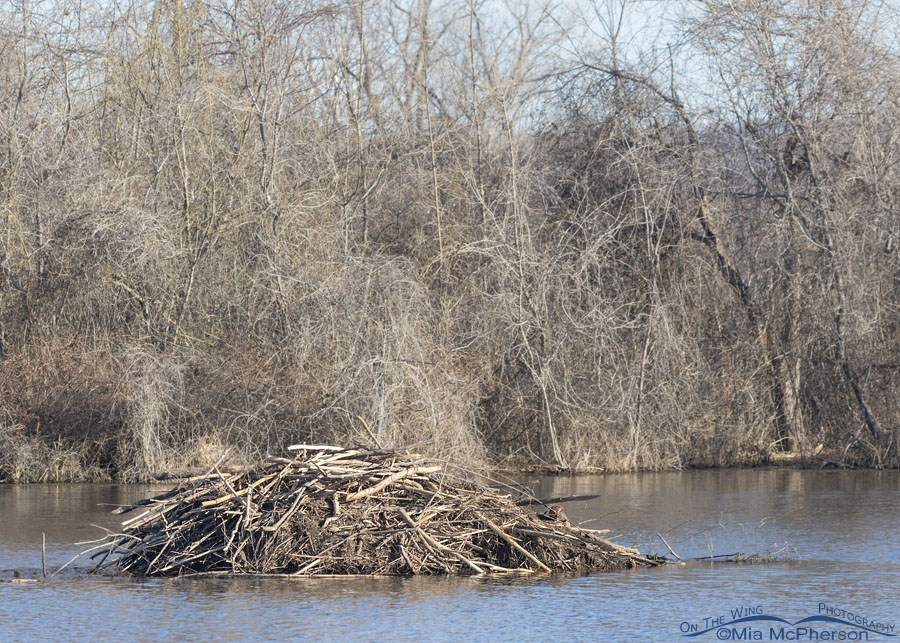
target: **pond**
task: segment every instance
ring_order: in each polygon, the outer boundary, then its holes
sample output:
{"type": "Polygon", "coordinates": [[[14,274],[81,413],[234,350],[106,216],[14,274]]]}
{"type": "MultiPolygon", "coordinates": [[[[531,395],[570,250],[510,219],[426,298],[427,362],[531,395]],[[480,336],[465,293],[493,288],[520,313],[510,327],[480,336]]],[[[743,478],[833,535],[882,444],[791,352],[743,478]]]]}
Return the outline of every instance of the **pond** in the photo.
{"type": "MultiPolygon", "coordinates": [[[[416,578],[250,578],[134,579],[62,574],[44,583],[18,584],[0,583],[0,640],[70,640],[143,641],[200,639],[217,641],[330,639],[347,640],[601,640],[605,641],[690,640],[817,640],[810,633],[842,635],[848,640],[899,640],[900,602],[900,471],[805,471],[776,469],[711,471],[538,478],[524,481],[541,497],[599,494],[599,498],[565,504],[570,521],[588,528],[610,528],[617,542],[672,557],[664,541],[683,559],[730,554],[774,553],[790,562],[747,564],[696,562],[659,568],[575,576],[416,578]],[[822,621],[822,617],[838,618],[853,625],[822,621]],[[749,613],[751,620],[731,622],[749,613]],[[793,625],[810,616],[817,620],[793,625]]],[[[55,569],[85,547],[73,543],[100,537],[102,527],[116,529],[119,524],[109,509],[161,491],[145,485],[36,485],[0,487],[0,578],[40,575],[42,533],[46,534],[48,568],[55,569]]]]}

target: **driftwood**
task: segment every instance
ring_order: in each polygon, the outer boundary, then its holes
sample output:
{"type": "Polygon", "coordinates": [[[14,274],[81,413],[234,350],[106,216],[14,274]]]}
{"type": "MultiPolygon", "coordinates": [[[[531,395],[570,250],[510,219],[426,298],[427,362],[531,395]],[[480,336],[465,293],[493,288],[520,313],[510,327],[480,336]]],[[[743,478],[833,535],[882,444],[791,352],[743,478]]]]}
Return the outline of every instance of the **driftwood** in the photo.
{"type": "Polygon", "coordinates": [[[522,506],[542,504],[545,505],[579,501],[586,501],[596,499],[601,496],[598,494],[592,494],[588,495],[574,495],[546,498],[532,498],[530,497],[521,499],[516,502],[517,505],[522,506]]]}
{"type": "Polygon", "coordinates": [[[110,534],[88,552],[101,559],[95,569],[113,568],[136,575],[171,576],[202,574],[344,575],[349,574],[403,575],[457,573],[581,571],[658,565],[662,563],[599,537],[600,532],[573,527],[556,507],[539,514],[528,498],[523,503],[502,492],[447,473],[443,465],[417,456],[385,450],[350,449],[326,445],[293,445],[290,458],[271,457],[259,465],[227,474],[215,466],[209,473],[189,479],[168,492],[115,511],[123,514],[143,510],[123,522],[123,532],[110,534]]]}

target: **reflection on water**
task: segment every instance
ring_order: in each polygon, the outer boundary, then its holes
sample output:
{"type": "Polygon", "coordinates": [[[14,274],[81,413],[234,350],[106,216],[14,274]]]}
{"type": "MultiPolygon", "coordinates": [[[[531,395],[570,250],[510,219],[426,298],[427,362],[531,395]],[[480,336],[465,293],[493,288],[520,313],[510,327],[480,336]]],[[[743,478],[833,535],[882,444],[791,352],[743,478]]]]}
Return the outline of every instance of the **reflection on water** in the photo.
{"type": "MultiPolygon", "coordinates": [[[[713,565],[701,563],[629,572],[531,578],[167,579],[140,580],[70,576],[32,585],[0,584],[0,640],[147,640],[200,638],[225,641],[305,639],[490,640],[555,639],[582,640],[665,640],[680,637],[679,624],[725,613],[746,604],[795,620],[813,614],[819,602],[855,610],[872,618],[900,624],[900,600],[895,592],[900,575],[900,472],[825,472],[772,470],[703,472],[551,478],[534,481],[535,490],[541,497],[600,493],[600,498],[565,506],[571,521],[595,528],[612,528],[622,543],[638,545],[643,551],[667,553],[656,532],[660,532],[681,557],[793,548],[795,563],[768,565],[713,565]]],[[[119,525],[105,505],[123,504],[152,493],[148,487],[99,485],[39,485],[0,488],[0,569],[39,570],[41,532],[46,532],[50,564],[61,564],[80,548],[69,543],[98,537],[102,532],[90,523],[114,529],[119,525]]]]}
{"type": "Polygon", "coordinates": [[[555,478],[544,478],[532,487],[540,497],[596,493],[602,497],[586,503],[569,504],[566,508],[571,521],[592,528],[613,528],[643,549],[666,549],[655,535],[660,532],[683,558],[738,552],[751,553],[780,550],[788,542],[796,559],[829,558],[865,563],[872,560],[872,552],[858,546],[863,542],[882,550],[900,551],[896,542],[900,520],[900,472],[854,471],[729,470],[717,471],[555,478]]]}
{"type": "Polygon", "coordinates": [[[163,488],[139,485],[40,484],[36,485],[0,485],[0,569],[31,567],[40,567],[42,532],[46,534],[48,565],[61,565],[83,548],[72,546],[76,542],[96,539],[104,534],[100,527],[115,530],[120,529],[120,521],[109,512],[117,505],[129,504],[135,500],[163,490],[163,488]]]}

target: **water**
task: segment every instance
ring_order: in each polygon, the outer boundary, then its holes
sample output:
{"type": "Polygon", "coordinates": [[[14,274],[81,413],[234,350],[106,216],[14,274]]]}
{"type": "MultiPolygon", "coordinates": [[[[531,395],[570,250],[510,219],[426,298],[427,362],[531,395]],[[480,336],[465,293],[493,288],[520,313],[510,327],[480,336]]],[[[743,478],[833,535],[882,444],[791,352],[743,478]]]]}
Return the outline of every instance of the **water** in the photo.
{"type": "MultiPolygon", "coordinates": [[[[42,584],[0,584],[0,640],[55,640],[153,641],[162,640],[266,641],[316,639],[357,640],[570,640],[577,641],[732,640],[747,624],[684,639],[683,631],[704,626],[740,607],[752,607],[793,622],[818,612],[820,603],[859,614],[867,620],[900,625],[900,472],[839,472],[755,470],[551,478],[529,481],[541,497],[600,493],[600,499],[566,504],[570,521],[594,528],[612,528],[620,543],[638,546],[643,552],[669,553],[656,532],[660,532],[682,558],[733,553],[788,552],[793,562],[761,565],[693,563],[656,569],[577,576],[555,575],[535,578],[287,579],[150,579],[100,578],[64,574],[42,584]]],[[[119,525],[102,504],[124,504],[158,491],[145,486],[79,485],[0,486],[0,571],[0,578],[39,574],[41,532],[46,532],[48,565],[54,569],[83,548],[71,543],[103,535],[95,525],[114,529],[119,525]]],[[[757,631],[769,641],[769,622],[746,629],[750,638],[757,631]]],[[[868,640],[893,640],[873,632],[868,640]]]]}

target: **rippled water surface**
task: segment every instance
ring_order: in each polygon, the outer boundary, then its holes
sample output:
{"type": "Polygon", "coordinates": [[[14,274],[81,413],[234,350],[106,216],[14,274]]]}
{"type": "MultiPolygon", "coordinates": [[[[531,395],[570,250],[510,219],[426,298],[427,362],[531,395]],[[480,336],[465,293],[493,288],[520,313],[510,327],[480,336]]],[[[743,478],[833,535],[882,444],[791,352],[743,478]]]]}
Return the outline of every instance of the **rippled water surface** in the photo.
{"type": "MultiPolygon", "coordinates": [[[[0,584],[0,640],[53,640],[154,641],[163,640],[264,641],[318,639],[339,640],[574,640],[578,641],[731,640],[747,631],[751,641],[755,631],[769,641],[769,623],[714,631],[687,639],[681,634],[699,630],[743,606],[793,622],[821,612],[820,603],[885,625],[900,623],[900,472],[849,472],[754,470],[550,478],[528,481],[540,497],[600,493],[599,499],[566,504],[569,520],[591,528],[612,528],[619,542],[639,547],[643,552],[669,554],[657,531],[682,558],[735,553],[787,552],[792,562],[761,565],[691,563],[657,569],[575,576],[555,575],[528,578],[284,579],[267,578],[139,580],[61,574],[47,583],[0,584]]],[[[0,486],[0,578],[40,574],[42,532],[46,534],[48,566],[55,569],[84,547],[72,543],[101,536],[99,526],[118,527],[108,505],[124,504],[159,491],[146,486],[79,485],[0,486]]],[[[867,640],[900,640],[884,628],[867,640]]]]}

